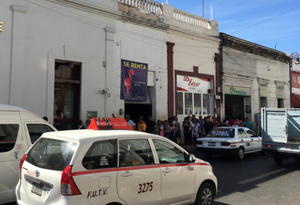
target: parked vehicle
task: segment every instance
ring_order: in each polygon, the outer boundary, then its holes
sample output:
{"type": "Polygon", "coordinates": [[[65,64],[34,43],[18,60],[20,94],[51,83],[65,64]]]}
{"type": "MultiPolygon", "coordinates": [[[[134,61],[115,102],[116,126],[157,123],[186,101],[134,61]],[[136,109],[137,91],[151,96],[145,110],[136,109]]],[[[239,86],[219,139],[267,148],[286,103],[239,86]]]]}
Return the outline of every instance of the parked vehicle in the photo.
{"type": "Polygon", "coordinates": [[[261,122],[263,145],[263,150],[266,155],[273,157],[277,164],[282,164],[283,160],[290,158],[293,158],[300,161],[300,109],[261,108],[261,122]]]}
{"type": "Polygon", "coordinates": [[[0,204],[11,202],[16,200],[15,195],[15,188],[17,184],[19,177],[19,164],[20,160],[29,147],[45,132],[53,131],[56,129],[47,122],[38,116],[24,109],[18,107],[7,105],[0,104],[0,204]]]}
{"type": "Polygon", "coordinates": [[[243,127],[215,127],[206,137],[197,139],[197,151],[204,153],[205,157],[208,158],[213,157],[211,156],[215,154],[228,155],[234,155],[238,159],[242,160],[244,158],[244,154],[256,152],[260,152],[262,149],[262,144],[261,137],[257,136],[253,131],[247,128],[243,127]]]}
{"type": "Polygon", "coordinates": [[[140,132],[124,130],[111,130],[107,131],[97,130],[77,130],[75,131],[65,131],[46,133],[35,143],[23,157],[20,164],[20,179],[16,189],[17,203],[24,205],[56,204],[89,205],[142,205],[155,205],[186,204],[211,205],[217,192],[217,180],[209,163],[196,158],[175,143],[160,136],[140,132]]]}

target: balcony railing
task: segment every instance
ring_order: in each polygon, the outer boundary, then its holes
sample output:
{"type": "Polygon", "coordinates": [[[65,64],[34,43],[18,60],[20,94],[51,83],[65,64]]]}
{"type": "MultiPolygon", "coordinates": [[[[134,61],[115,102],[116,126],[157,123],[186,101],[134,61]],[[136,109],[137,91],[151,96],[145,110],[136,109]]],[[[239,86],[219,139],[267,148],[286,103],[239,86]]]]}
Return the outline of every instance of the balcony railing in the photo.
{"type": "Polygon", "coordinates": [[[207,29],[211,29],[210,21],[206,19],[189,13],[176,9],[174,9],[173,18],[176,20],[180,21],[197,26],[206,28],[207,29]]]}
{"type": "Polygon", "coordinates": [[[154,1],[148,0],[118,0],[119,3],[121,3],[135,7],[145,11],[155,13],[157,15],[163,15],[162,4],[159,3],[154,1]]]}

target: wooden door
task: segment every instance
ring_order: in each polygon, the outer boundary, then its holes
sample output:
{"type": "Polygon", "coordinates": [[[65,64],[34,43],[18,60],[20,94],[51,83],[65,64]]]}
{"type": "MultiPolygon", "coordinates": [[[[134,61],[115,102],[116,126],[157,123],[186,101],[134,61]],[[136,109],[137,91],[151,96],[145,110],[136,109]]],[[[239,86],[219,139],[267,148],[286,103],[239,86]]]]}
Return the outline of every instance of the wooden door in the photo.
{"type": "Polygon", "coordinates": [[[57,61],[55,67],[55,76],[54,107],[54,126],[59,130],[66,130],[75,129],[77,126],[77,122],[79,119],[80,107],[79,109],[80,97],[80,84],[81,64],[73,63],[73,67],[69,67],[70,62],[57,61]]]}

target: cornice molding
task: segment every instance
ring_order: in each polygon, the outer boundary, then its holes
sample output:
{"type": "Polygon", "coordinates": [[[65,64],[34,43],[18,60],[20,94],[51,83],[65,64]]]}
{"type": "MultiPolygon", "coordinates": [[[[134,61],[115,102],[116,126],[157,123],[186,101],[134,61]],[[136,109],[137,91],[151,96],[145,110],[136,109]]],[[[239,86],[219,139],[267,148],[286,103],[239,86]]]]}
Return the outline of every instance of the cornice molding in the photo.
{"type": "Polygon", "coordinates": [[[259,78],[257,78],[258,83],[262,86],[268,86],[268,85],[270,81],[270,80],[262,78],[257,77],[259,78]]]}
{"type": "Polygon", "coordinates": [[[220,37],[222,41],[223,46],[228,47],[248,53],[249,53],[260,56],[270,59],[283,62],[285,63],[289,63],[290,61],[290,57],[286,54],[283,52],[279,51],[251,42],[223,33],[220,33],[220,37]]]}
{"type": "Polygon", "coordinates": [[[12,11],[17,12],[23,13],[27,13],[28,9],[27,7],[16,5],[12,5],[11,7],[12,11]]]}
{"type": "Polygon", "coordinates": [[[288,83],[281,81],[274,81],[275,85],[280,88],[284,88],[282,87],[286,86],[284,85],[288,83]]]}

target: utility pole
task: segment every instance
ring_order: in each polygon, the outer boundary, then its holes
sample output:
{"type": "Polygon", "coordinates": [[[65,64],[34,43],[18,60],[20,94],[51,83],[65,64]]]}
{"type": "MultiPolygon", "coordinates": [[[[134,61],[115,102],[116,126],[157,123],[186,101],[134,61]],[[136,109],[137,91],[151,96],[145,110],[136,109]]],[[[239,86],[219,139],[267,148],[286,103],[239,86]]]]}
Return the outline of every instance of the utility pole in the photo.
{"type": "Polygon", "coordinates": [[[202,16],[204,19],[204,0],[202,0],[202,16]]]}

